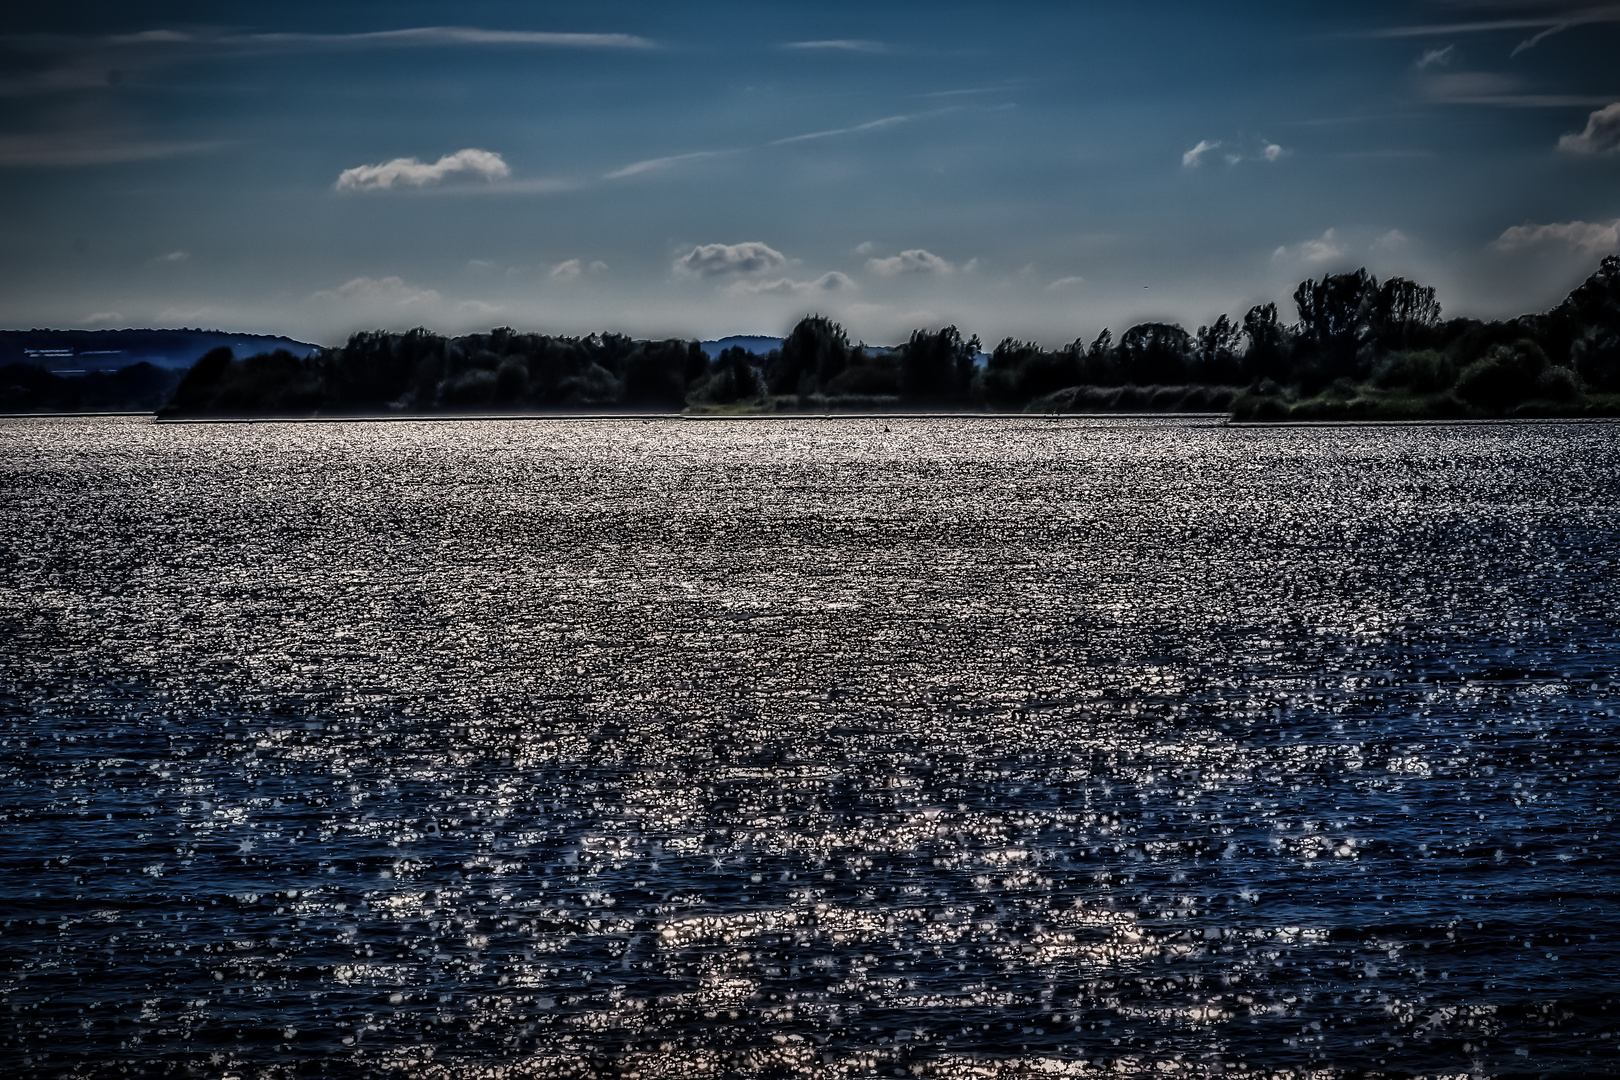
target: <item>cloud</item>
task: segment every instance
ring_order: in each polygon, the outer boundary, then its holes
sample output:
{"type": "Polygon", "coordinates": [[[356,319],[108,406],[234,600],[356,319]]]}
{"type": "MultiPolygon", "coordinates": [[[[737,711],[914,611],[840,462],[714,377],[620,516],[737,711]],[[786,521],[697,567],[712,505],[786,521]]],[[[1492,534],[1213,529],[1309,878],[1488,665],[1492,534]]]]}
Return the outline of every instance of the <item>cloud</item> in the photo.
{"type": "Polygon", "coordinates": [[[107,165],[213,152],[229,144],[222,141],[198,142],[165,142],[138,140],[97,133],[53,133],[41,135],[22,135],[0,136],[0,166],[33,166],[38,167],[107,165]]]}
{"type": "Polygon", "coordinates": [[[1268,162],[1275,162],[1288,155],[1290,152],[1277,143],[1268,143],[1261,149],[1261,157],[1268,162]]]}
{"type": "Polygon", "coordinates": [[[946,260],[923,249],[910,249],[892,257],[868,259],[866,266],[868,270],[885,277],[913,274],[950,274],[955,267],[946,260]]]}
{"type": "Polygon", "coordinates": [[[1582,132],[1565,134],[1559,139],[1558,148],[1564,151],[1582,154],[1612,154],[1620,151],[1620,102],[1613,102],[1591,113],[1582,132]]]}
{"type": "Polygon", "coordinates": [[[1374,240],[1371,246],[1373,251],[1391,251],[1403,249],[1410,243],[1409,239],[1400,229],[1391,229],[1374,240]]]}
{"type": "Polygon", "coordinates": [[[124,315],[116,312],[105,311],[93,313],[84,317],[80,322],[85,326],[123,323],[125,319],[124,315]]]}
{"type": "Polygon", "coordinates": [[[1418,89],[1426,99],[1441,104],[1478,105],[1520,108],[1562,108],[1605,104],[1612,100],[1611,96],[1527,93],[1523,91],[1523,82],[1514,76],[1491,72],[1476,71],[1426,75],[1419,80],[1418,89]]]}
{"type": "Polygon", "coordinates": [[[856,254],[864,256],[869,254],[875,249],[875,245],[869,241],[864,241],[856,246],[853,250],[856,254]]]}
{"type": "Polygon", "coordinates": [[[739,281],[727,287],[724,294],[731,297],[766,296],[798,296],[853,291],[857,288],[854,281],[841,272],[834,271],[825,274],[813,281],[797,281],[786,278],[769,281],[739,281]]]}
{"type": "Polygon", "coordinates": [[[1606,222],[1592,222],[1576,221],[1538,225],[1528,224],[1507,228],[1491,246],[1500,251],[1511,253],[1533,248],[1558,247],[1571,247],[1586,253],[1601,253],[1620,249],[1620,218],[1606,222]]]}
{"type": "Polygon", "coordinates": [[[177,250],[161,255],[155,256],[151,261],[157,263],[176,264],[188,261],[190,257],[190,253],[183,250],[177,250]]]}
{"type": "Polygon", "coordinates": [[[489,181],[508,178],[511,171],[499,154],[475,148],[468,148],[441,157],[436,163],[426,164],[414,158],[397,158],[382,164],[359,166],[343,170],[335,185],[337,190],[387,190],[398,184],[418,187],[439,183],[450,176],[464,173],[480,176],[489,181]]]}
{"type": "Polygon", "coordinates": [[[8,36],[7,41],[39,50],[76,50],[88,47],[113,48],[169,48],[191,46],[222,48],[320,48],[353,49],[401,47],[500,46],[588,49],[646,50],[658,48],[657,42],[639,36],[620,33],[567,33],[532,31],[491,30],[474,27],[432,26],[352,33],[220,33],[159,29],[95,37],[41,34],[8,36]]]}
{"type": "Polygon", "coordinates": [[[665,169],[689,161],[733,154],[741,152],[734,150],[721,150],[719,151],[701,151],[650,159],[643,160],[610,172],[604,175],[604,179],[614,180],[665,169]]]}
{"type": "Polygon", "coordinates": [[[861,39],[831,39],[785,43],[783,49],[807,51],[835,51],[865,53],[883,53],[889,51],[889,47],[883,42],[861,39]]]}
{"type": "Polygon", "coordinates": [[[1193,148],[1185,152],[1182,156],[1182,165],[1186,168],[1195,168],[1199,166],[1204,156],[1219,147],[1220,143],[1207,140],[1200,140],[1193,148]]]}
{"type": "Polygon", "coordinates": [[[755,241],[731,245],[723,244],[698,245],[691,252],[675,260],[673,268],[677,273],[703,277],[738,275],[752,275],[778,271],[786,266],[789,261],[783,254],[763,243],[755,241]]]}
{"type": "Polygon", "coordinates": [[[1068,276],[1053,281],[1046,287],[1046,291],[1051,292],[1064,291],[1084,283],[1086,279],[1081,276],[1068,276]]]}
{"type": "Polygon", "coordinates": [[[1414,64],[1414,68],[1419,71],[1426,70],[1432,67],[1445,67],[1450,65],[1455,57],[1456,51],[1455,45],[1447,45],[1446,47],[1426,50],[1414,64]]]}
{"type": "Polygon", "coordinates": [[[1273,253],[1274,261],[1294,260],[1314,265],[1333,261],[1344,256],[1347,250],[1338,238],[1335,229],[1329,228],[1319,238],[1308,240],[1294,246],[1279,246],[1273,253]]]}
{"type": "Polygon", "coordinates": [[[207,305],[195,308],[185,309],[174,307],[167,308],[157,313],[157,320],[171,324],[195,324],[199,325],[215,316],[216,309],[207,305]]]}
{"type": "Polygon", "coordinates": [[[881,129],[910,121],[917,118],[913,115],[895,115],[844,128],[832,129],[787,137],[774,140],[766,145],[777,146],[847,134],[881,129]]]}
{"type": "Polygon", "coordinates": [[[586,274],[594,274],[599,273],[607,269],[607,264],[600,261],[593,261],[587,264],[582,259],[574,258],[557,264],[550,269],[549,276],[553,279],[559,281],[573,281],[586,274]]]}
{"type": "Polygon", "coordinates": [[[332,290],[323,290],[313,294],[316,299],[348,303],[405,307],[438,303],[442,299],[438,291],[411,286],[396,275],[378,279],[358,276],[332,290]]]}

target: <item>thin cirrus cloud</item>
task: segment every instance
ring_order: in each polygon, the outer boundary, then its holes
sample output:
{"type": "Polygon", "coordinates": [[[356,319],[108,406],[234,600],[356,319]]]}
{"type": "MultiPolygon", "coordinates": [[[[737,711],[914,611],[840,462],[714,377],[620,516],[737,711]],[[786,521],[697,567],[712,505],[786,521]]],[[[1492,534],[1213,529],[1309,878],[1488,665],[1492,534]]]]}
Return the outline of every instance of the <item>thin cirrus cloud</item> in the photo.
{"type": "Polygon", "coordinates": [[[1488,33],[1515,30],[1533,30],[1537,32],[1518,42],[1509,55],[1514,56],[1533,48],[1549,37],[1580,25],[1620,22],[1620,6],[1611,5],[1596,7],[1555,1],[1543,6],[1547,9],[1542,15],[1487,19],[1383,28],[1372,32],[1369,36],[1381,38],[1421,37],[1476,33],[1488,33]]]}
{"type": "Polygon", "coordinates": [[[627,50],[656,50],[658,43],[642,36],[619,33],[569,33],[503,30],[456,26],[430,26],[350,33],[269,32],[254,33],[216,33],[159,29],[94,37],[63,35],[8,35],[0,39],[10,45],[41,51],[77,51],[88,47],[122,49],[205,47],[349,49],[466,46],[487,46],[627,50]]]}
{"type": "Polygon", "coordinates": [[[510,169],[499,154],[475,148],[468,148],[441,157],[434,163],[424,163],[415,158],[397,158],[381,164],[358,166],[341,171],[335,186],[338,191],[351,190],[364,191],[385,190],[398,186],[419,187],[441,183],[450,176],[465,175],[480,177],[487,181],[503,180],[510,176],[510,169]]]}
{"type": "Polygon", "coordinates": [[[711,158],[733,155],[742,152],[737,150],[718,150],[714,151],[699,151],[642,160],[604,174],[604,179],[613,180],[621,179],[652,172],[663,171],[684,163],[711,158]]]}
{"type": "Polygon", "coordinates": [[[708,278],[730,276],[755,275],[779,271],[789,263],[785,255],[762,242],[753,241],[734,244],[715,243],[695,246],[690,252],[674,260],[673,269],[678,274],[708,278]]]}
{"type": "Polygon", "coordinates": [[[162,141],[133,139],[111,134],[88,132],[0,136],[0,167],[67,167],[104,165],[154,160],[215,152],[229,144],[222,141],[162,141]]]}
{"type": "Polygon", "coordinates": [[[904,275],[929,274],[942,275],[952,273],[955,268],[952,263],[924,249],[910,249],[892,257],[868,259],[866,266],[868,270],[884,277],[896,277],[904,275]]]}
{"type": "Polygon", "coordinates": [[[1620,152],[1620,102],[1612,102],[1590,114],[1583,132],[1564,134],[1558,141],[1558,148],[1567,152],[1581,154],[1612,154],[1620,152]]]}
{"type": "Polygon", "coordinates": [[[828,39],[803,41],[785,43],[781,48],[798,51],[819,51],[865,53],[884,53],[890,51],[889,46],[879,41],[864,39],[828,39]]]}
{"type": "Polygon", "coordinates": [[[1511,253],[1540,248],[1571,248],[1587,254],[1597,254],[1620,249],[1620,218],[1606,222],[1588,222],[1577,220],[1565,223],[1529,224],[1507,228],[1491,246],[1499,251],[1511,253]]]}

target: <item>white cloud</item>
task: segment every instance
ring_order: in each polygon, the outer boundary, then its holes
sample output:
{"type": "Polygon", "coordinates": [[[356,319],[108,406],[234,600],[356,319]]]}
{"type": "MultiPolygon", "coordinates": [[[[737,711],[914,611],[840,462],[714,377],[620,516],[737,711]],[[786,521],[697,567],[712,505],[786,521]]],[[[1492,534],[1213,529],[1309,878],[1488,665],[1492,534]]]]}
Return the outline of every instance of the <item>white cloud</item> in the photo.
{"type": "Polygon", "coordinates": [[[1373,251],[1390,251],[1403,249],[1410,243],[1409,238],[1400,229],[1391,229],[1374,240],[1371,246],[1373,251]]]}
{"type": "Polygon", "coordinates": [[[815,51],[836,51],[866,53],[882,53],[888,51],[888,46],[879,41],[860,39],[832,39],[784,43],[783,48],[792,50],[815,51]]]}
{"type": "Polygon", "coordinates": [[[780,270],[789,262],[783,254],[763,243],[755,241],[731,245],[723,244],[698,245],[687,254],[675,260],[673,267],[677,273],[705,277],[760,274],[780,270]]]}
{"type": "Polygon", "coordinates": [[[909,274],[948,274],[954,270],[954,266],[946,260],[923,249],[911,249],[891,257],[869,259],[866,264],[867,269],[881,276],[888,277],[909,274]]]}
{"type": "Polygon", "coordinates": [[[911,115],[895,115],[848,127],[820,131],[776,139],[766,145],[777,146],[847,134],[881,129],[910,121],[917,117],[911,115]]]}
{"type": "Polygon", "coordinates": [[[1218,148],[1222,143],[1206,140],[1200,140],[1195,147],[1182,154],[1182,163],[1184,168],[1194,168],[1200,165],[1204,156],[1218,148]]]}
{"type": "Polygon", "coordinates": [[[1512,252],[1541,247],[1571,247],[1587,253],[1599,253],[1620,249],[1620,218],[1606,222],[1592,222],[1576,221],[1538,225],[1527,224],[1508,228],[1491,246],[1501,251],[1512,252]]]}
{"type": "Polygon", "coordinates": [[[399,158],[377,165],[365,165],[343,170],[336,183],[337,190],[384,190],[399,185],[421,186],[440,183],[449,176],[463,173],[479,176],[489,181],[508,178],[511,171],[499,154],[475,148],[468,148],[441,157],[436,163],[426,164],[413,158],[399,158]]]}
{"type": "Polygon", "coordinates": [[[116,312],[104,311],[88,315],[80,321],[85,325],[99,325],[123,323],[126,318],[121,314],[116,312]]]}
{"type": "Polygon", "coordinates": [[[190,256],[189,252],[182,250],[177,250],[153,257],[152,261],[158,263],[163,263],[172,264],[181,263],[189,260],[190,256]]]}
{"type": "Polygon", "coordinates": [[[502,310],[499,306],[476,300],[468,299],[456,304],[455,309],[458,314],[470,315],[482,318],[497,314],[502,310]]]}
{"type": "Polygon", "coordinates": [[[1450,65],[1456,54],[1455,45],[1448,45],[1444,47],[1426,50],[1414,65],[1416,70],[1426,70],[1432,67],[1445,67],[1450,65]]]}
{"type": "Polygon", "coordinates": [[[1613,102],[1591,113],[1582,132],[1566,134],[1559,139],[1558,148],[1564,151],[1583,154],[1612,154],[1620,151],[1620,102],[1613,102]]]}
{"type": "Polygon", "coordinates": [[[1295,260],[1314,265],[1333,261],[1344,256],[1347,250],[1337,236],[1334,228],[1328,228],[1320,238],[1308,240],[1294,246],[1280,246],[1272,253],[1275,261],[1295,260]]]}
{"type": "Polygon", "coordinates": [[[731,297],[766,296],[799,296],[851,291],[857,288],[853,280],[841,272],[832,271],[812,281],[797,281],[786,278],[769,281],[738,281],[724,290],[726,295],[731,297]]]}
{"type": "Polygon", "coordinates": [[[1267,162],[1275,162],[1288,155],[1290,152],[1278,144],[1272,143],[1268,143],[1262,148],[1261,155],[1267,162]]]}
{"type": "Polygon", "coordinates": [[[875,249],[875,245],[868,240],[857,245],[853,250],[857,255],[868,256],[875,249]]]}
{"type": "Polygon", "coordinates": [[[1064,291],[1084,283],[1086,279],[1081,276],[1068,276],[1053,281],[1045,289],[1050,292],[1064,291]]]}
{"type": "Polygon", "coordinates": [[[552,279],[560,281],[572,281],[586,274],[594,274],[599,273],[607,269],[607,264],[600,261],[593,261],[589,263],[577,258],[573,258],[557,264],[550,269],[549,275],[552,279]]]}
{"type": "Polygon", "coordinates": [[[411,286],[396,275],[378,279],[358,276],[332,290],[323,290],[314,294],[313,298],[348,303],[405,307],[439,303],[441,297],[438,291],[411,286]]]}

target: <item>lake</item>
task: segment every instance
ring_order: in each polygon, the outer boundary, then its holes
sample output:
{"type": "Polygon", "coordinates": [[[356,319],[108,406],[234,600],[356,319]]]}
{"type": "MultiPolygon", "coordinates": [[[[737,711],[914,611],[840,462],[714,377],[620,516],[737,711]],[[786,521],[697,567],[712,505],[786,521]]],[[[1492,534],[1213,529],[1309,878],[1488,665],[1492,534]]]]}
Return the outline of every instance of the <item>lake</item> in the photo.
{"type": "Polygon", "coordinates": [[[1579,1076],[1620,1073],[1620,682],[1620,424],[1587,423],[1241,428],[1206,420],[1046,418],[510,421],[157,425],[141,418],[0,419],[0,1060],[12,1076],[704,1077],[1579,1076]]]}

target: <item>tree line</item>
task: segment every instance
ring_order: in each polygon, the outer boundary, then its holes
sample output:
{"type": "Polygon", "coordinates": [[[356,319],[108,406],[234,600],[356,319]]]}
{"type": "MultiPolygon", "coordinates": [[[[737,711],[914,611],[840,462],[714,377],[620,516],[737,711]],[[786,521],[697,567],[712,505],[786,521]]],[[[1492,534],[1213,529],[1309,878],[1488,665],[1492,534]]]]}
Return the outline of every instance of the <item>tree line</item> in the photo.
{"type": "Polygon", "coordinates": [[[985,355],[978,337],[964,338],[956,326],[916,331],[900,346],[880,349],[852,342],[840,324],[818,314],[801,319],[778,348],[762,355],[736,346],[711,359],[696,341],[638,340],[615,334],[565,337],[501,329],[449,338],[423,330],[357,333],[341,347],[302,358],[281,350],[238,359],[226,348],[210,350],[188,373],[165,408],[167,415],[261,415],[516,411],[742,411],[845,408],[1088,411],[1119,409],[1231,410],[1238,419],[1360,415],[1497,415],[1519,412],[1614,411],[1620,391],[1620,257],[1611,256],[1556,309],[1505,321],[1444,319],[1433,289],[1400,277],[1380,281],[1364,270],[1303,281],[1293,295],[1297,318],[1285,323],[1275,304],[1256,305],[1235,320],[1226,314],[1192,332],[1172,323],[1148,322],[1052,348],[1007,337],[985,355]]]}

